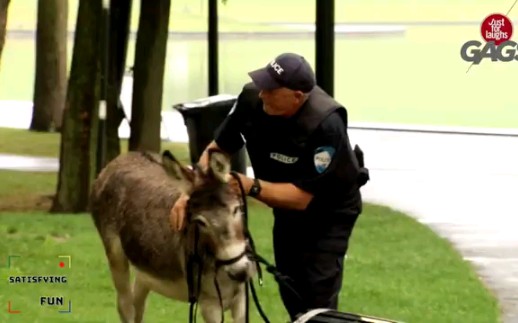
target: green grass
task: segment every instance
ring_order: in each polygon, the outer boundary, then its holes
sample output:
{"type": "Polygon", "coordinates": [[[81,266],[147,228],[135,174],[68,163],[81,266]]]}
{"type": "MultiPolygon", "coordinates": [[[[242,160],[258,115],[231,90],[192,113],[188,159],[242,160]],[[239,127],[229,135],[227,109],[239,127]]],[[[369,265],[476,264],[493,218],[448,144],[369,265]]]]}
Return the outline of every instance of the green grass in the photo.
{"type": "MultiPolygon", "coordinates": [[[[461,60],[459,52],[461,45],[468,40],[481,39],[479,26],[421,27],[409,27],[404,37],[337,39],[335,43],[335,97],[349,109],[350,121],[406,123],[415,124],[514,128],[518,126],[518,114],[513,96],[507,94],[515,92],[514,80],[518,70],[518,64],[484,61],[466,74],[469,64],[461,60]]],[[[336,21],[346,22],[363,21],[480,21],[491,12],[506,12],[510,5],[507,1],[429,0],[399,0],[388,3],[380,0],[336,1],[336,21]]],[[[263,65],[281,51],[294,51],[304,54],[311,63],[315,59],[313,39],[273,40],[257,40],[252,37],[246,40],[221,40],[219,46],[220,92],[238,94],[244,83],[249,81],[247,72],[263,65]]],[[[174,104],[207,96],[207,45],[205,41],[171,39],[168,44],[163,97],[163,109],[169,109],[174,104]]],[[[258,1],[230,0],[219,8],[221,31],[241,31],[282,30],[267,23],[282,21],[314,22],[315,0],[258,1]]],[[[4,49],[0,71],[0,100],[32,100],[34,76],[34,41],[30,39],[15,39],[9,38],[4,49]]],[[[206,9],[200,1],[182,0],[172,2],[170,30],[206,31],[206,9]]],[[[8,28],[35,29],[36,3],[29,1],[13,1],[10,7],[8,28]]],[[[70,0],[70,29],[74,28],[78,0],[70,0]]],[[[131,27],[136,30],[138,21],[139,1],[135,1],[131,27]]],[[[135,40],[131,40],[126,65],[133,65],[135,40]]],[[[69,44],[69,60],[72,52],[72,40],[69,44]]]]}
{"type": "Polygon", "coordinates": [[[52,172],[48,173],[36,172],[24,172],[0,170],[0,212],[16,210],[17,211],[26,211],[37,210],[46,211],[50,209],[53,197],[56,191],[57,185],[57,173],[52,172]]]}
{"type": "Polygon", "coordinates": [[[55,157],[59,156],[60,144],[60,133],[55,133],[33,132],[27,130],[4,128],[0,128],[0,136],[2,139],[0,142],[0,153],[24,155],[30,156],[51,157],[55,157]]]}
{"type": "MultiPolygon", "coordinates": [[[[57,173],[53,172],[46,173],[38,172],[24,172],[0,170],[0,211],[4,211],[15,210],[19,211],[32,210],[48,210],[57,187],[57,173]]],[[[47,133],[33,132],[25,130],[0,128],[0,154],[10,154],[39,157],[50,157],[59,158],[59,153],[60,137],[58,133],[47,133]]],[[[189,149],[187,144],[168,142],[164,141],[161,145],[162,150],[168,149],[183,163],[190,164],[189,149]]],[[[121,142],[122,153],[127,152],[128,141],[124,138],[121,142]]]]}
{"type": "MultiPolygon", "coordinates": [[[[398,319],[407,322],[456,322],[485,323],[498,322],[498,308],[495,300],[484,288],[468,264],[462,260],[447,242],[437,237],[431,230],[403,215],[385,208],[368,205],[360,219],[352,238],[349,257],[346,262],[345,279],[340,301],[340,310],[398,319]]],[[[5,266],[7,255],[17,255],[21,257],[12,260],[12,267],[0,269],[2,289],[0,303],[5,304],[10,300],[13,309],[23,311],[17,315],[10,315],[5,311],[0,312],[0,321],[8,322],[117,322],[114,291],[100,241],[89,217],[82,215],[58,215],[5,213],[0,216],[0,253],[3,257],[1,264],[5,266]],[[16,275],[67,275],[69,283],[64,286],[39,284],[8,285],[6,277],[16,275]],[[57,313],[58,308],[40,307],[38,297],[43,296],[63,296],[66,302],[72,299],[73,313],[65,315],[57,313]],[[58,268],[59,255],[71,255],[73,268],[58,268]]],[[[146,316],[147,322],[187,322],[188,305],[177,303],[152,293],[148,301],[146,316]]],[[[271,238],[272,217],[268,210],[253,203],[251,209],[251,225],[258,249],[267,259],[272,259],[271,238]]],[[[264,287],[259,289],[259,296],[265,310],[273,322],[283,322],[285,317],[274,281],[268,274],[264,287]]],[[[259,316],[253,308],[252,322],[260,322],[259,316]]]]}
{"type": "MultiPolygon", "coordinates": [[[[50,133],[34,132],[20,129],[0,128],[0,138],[3,138],[0,142],[0,153],[23,155],[27,156],[48,157],[59,157],[60,141],[60,133],[50,133]]],[[[189,151],[186,143],[179,143],[166,141],[162,141],[161,146],[163,150],[167,149],[171,150],[180,161],[189,163],[189,151]]],[[[122,152],[126,152],[128,148],[128,139],[120,139],[122,152]]]]}
{"type": "MultiPolygon", "coordinates": [[[[404,37],[397,37],[370,39],[355,38],[337,39],[335,45],[335,97],[348,108],[351,122],[382,122],[439,125],[516,128],[518,124],[518,113],[513,96],[507,94],[515,92],[514,80],[518,70],[518,64],[486,61],[466,72],[469,65],[460,58],[459,51],[462,43],[470,39],[480,39],[478,27],[410,27],[404,37]]],[[[315,62],[314,43],[312,39],[282,40],[224,40],[220,42],[220,93],[238,94],[244,83],[249,82],[247,72],[262,65],[281,51],[295,51],[304,54],[310,62],[315,62]]],[[[207,95],[207,49],[205,41],[173,40],[169,40],[163,92],[163,109],[170,110],[173,104],[193,100],[207,95]]],[[[0,73],[0,100],[17,100],[32,101],[34,74],[34,58],[33,41],[28,39],[8,39],[3,55],[0,73]]],[[[131,40],[126,65],[133,65],[135,40],[131,40]]],[[[70,41],[69,57],[70,59],[72,46],[70,41]]]]}

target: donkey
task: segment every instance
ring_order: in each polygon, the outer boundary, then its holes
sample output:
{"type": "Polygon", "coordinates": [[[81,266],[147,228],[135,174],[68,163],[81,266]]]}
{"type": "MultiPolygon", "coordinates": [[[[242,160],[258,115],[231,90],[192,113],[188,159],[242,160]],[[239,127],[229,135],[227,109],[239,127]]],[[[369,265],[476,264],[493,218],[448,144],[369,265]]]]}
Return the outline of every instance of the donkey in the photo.
{"type": "MultiPolygon", "coordinates": [[[[172,299],[184,302],[189,302],[188,276],[189,272],[187,264],[189,255],[197,254],[201,260],[199,291],[197,299],[204,321],[208,323],[220,323],[224,312],[230,309],[233,321],[237,323],[245,322],[246,298],[246,283],[253,275],[256,269],[245,251],[247,246],[244,221],[239,195],[233,192],[228,182],[230,177],[230,162],[223,153],[216,151],[209,152],[209,166],[207,170],[182,166],[168,150],[161,155],[144,152],[130,152],[113,159],[100,173],[93,186],[91,202],[92,217],[103,244],[117,296],[118,313],[122,322],[142,322],[148,293],[152,291],[172,299]],[[182,232],[175,232],[170,229],[169,220],[170,210],[182,192],[190,196],[187,209],[187,226],[182,232]],[[130,263],[135,272],[135,278],[132,288],[130,284],[130,263]]],[[[197,284],[198,273],[193,275],[197,284]]]]}

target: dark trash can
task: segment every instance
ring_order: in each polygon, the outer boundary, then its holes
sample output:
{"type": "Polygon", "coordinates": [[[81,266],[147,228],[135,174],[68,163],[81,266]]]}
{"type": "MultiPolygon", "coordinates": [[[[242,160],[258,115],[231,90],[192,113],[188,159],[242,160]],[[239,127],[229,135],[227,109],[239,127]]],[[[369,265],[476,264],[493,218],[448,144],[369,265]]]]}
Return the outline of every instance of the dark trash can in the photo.
{"type": "MultiPolygon", "coordinates": [[[[190,102],[173,105],[173,109],[179,111],[183,117],[187,129],[189,140],[189,146],[191,163],[194,164],[198,162],[201,155],[209,143],[214,139],[216,131],[229,113],[237,99],[237,96],[227,95],[219,95],[211,96],[190,102]]],[[[242,147],[239,151],[232,156],[231,163],[231,170],[246,174],[246,165],[247,161],[246,148],[242,147]]]]}

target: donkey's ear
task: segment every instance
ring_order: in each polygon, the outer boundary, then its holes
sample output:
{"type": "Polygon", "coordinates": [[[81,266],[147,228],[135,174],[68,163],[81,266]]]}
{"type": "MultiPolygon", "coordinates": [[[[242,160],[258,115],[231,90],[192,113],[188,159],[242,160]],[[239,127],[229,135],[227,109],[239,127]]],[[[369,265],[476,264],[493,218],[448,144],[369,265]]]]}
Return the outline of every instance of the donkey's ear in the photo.
{"type": "Polygon", "coordinates": [[[180,188],[183,193],[189,194],[192,189],[194,182],[195,174],[193,170],[186,167],[181,164],[172,154],[169,150],[165,150],[162,155],[162,164],[167,174],[171,177],[176,180],[181,184],[180,188]]]}
{"type": "Polygon", "coordinates": [[[230,177],[231,166],[230,161],[226,154],[221,151],[217,149],[212,149],[208,151],[209,167],[209,171],[215,178],[221,182],[225,183],[229,181],[230,177]]]}

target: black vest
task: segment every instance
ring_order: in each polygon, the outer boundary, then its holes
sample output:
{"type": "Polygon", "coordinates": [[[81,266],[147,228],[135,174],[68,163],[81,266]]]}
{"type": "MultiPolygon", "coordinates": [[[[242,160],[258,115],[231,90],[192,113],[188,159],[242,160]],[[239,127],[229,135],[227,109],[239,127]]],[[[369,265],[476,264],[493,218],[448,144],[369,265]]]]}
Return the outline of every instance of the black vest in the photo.
{"type": "MultiPolygon", "coordinates": [[[[292,118],[274,117],[268,116],[263,110],[263,103],[258,96],[259,92],[252,83],[246,85],[240,95],[236,113],[242,113],[243,125],[240,127],[254,171],[256,177],[271,182],[293,182],[305,177],[308,171],[314,171],[314,151],[306,146],[312,135],[326,117],[337,110],[346,126],[348,122],[346,109],[324,92],[321,88],[317,87],[311,92],[309,98],[301,109],[292,118]]],[[[359,188],[362,184],[353,183],[341,206],[332,207],[324,209],[318,208],[313,212],[299,211],[274,208],[275,221],[274,230],[274,240],[280,242],[289,231],[297,248],[312,248],[342,253],[346,251],[350,233],[362,208],[359,188]],[[314,221],[320,217],[327,220],[314,221]],[[293,233],[297,233],[297,237],[293,237],[293,233]]],[[[348,167],[348,178],[359,178],[362,171],[361,162],[359,166],[355,153],[347,142],[347,148],[356,167],[348,167]]]]}
{"type": "MultiPolygon", "coordinates": [[[[252,82],[244,87],[239,99],[239,103],[244,114],[244,124],[241,129],[247,144],[247,149],[256,177],[273,182],[290,182],[301,178],[307,171],[307,167],[313,167],[313,152],[305,148],[307,141],[323,120],[337,110],[347,128],[348,119],[346,109],[328,95],[318,86],[313,89],[304,105],[294,117],[290,118],[268,116],[263,110],[262,101],[258,96],[259,92],[252,82]]],[[[356,158],[348,142],[347,147],[354,161],[356,158]]]]}

